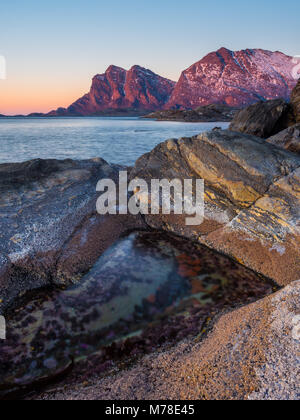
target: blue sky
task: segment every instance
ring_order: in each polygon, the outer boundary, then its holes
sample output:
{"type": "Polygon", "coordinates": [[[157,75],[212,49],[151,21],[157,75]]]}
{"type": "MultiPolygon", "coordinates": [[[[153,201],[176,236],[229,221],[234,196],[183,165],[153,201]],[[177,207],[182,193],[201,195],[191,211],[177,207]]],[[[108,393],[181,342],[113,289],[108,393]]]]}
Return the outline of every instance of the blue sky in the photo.
{"type": "Polygon", "coordinates": [[[61,105],[65,106],[89,89],[91,77],[95,74],[103,72],[111,63],[127,68],[137,64],[147,67],[164,76],[177,80],[181,71],[200,59],[209,52],[213,51],[222,46],[235,50],[247,48],[263,48],[273,50],[280,50],[291,55],[300,54],[300,2],[295,0],[254,0],[250,1],[224,0],[207,1],[193,0],[180,1],[174,0],[122,0],[109,1],[95,0],[54,0],[50,2],[27,0],[12,0],[1,4],[1,24],[0,55],[6,56],[8,80],[0,82],[0,112],[43,110],[61,105]],[[14,96],[18,91],[19,99],[14,96]]]}

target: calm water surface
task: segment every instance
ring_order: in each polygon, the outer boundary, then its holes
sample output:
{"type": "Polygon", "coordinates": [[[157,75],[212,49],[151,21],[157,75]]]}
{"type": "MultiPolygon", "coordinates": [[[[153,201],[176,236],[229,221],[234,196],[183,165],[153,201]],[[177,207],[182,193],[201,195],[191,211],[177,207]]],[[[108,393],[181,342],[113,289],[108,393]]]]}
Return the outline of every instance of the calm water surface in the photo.
{"type": "Polygon", "coordinates": [[[0,119],[0,163],[19,162],[37,158],[76,159],[85,159],[99,157],[113,163],[131,165],[143,154],[150,151],[159,143],[170,138],[177,138],[195,135],[210,130],[216,126],[227,128],[228,123],[193,123],[159,122],[134,118],[97,118],[92,118],[6,118],[0,119]]]}

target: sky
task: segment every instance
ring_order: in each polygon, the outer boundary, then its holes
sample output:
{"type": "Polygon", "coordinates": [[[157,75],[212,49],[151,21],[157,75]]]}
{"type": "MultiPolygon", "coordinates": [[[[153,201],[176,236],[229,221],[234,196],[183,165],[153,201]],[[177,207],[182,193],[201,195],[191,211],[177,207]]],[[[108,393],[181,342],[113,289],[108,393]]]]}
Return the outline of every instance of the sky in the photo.
{"type": "Polygon", "coordinates": [[[50,0],[52,2],[27,0],[2,1],[0,12],[0,55],[6,58],[6,79],[2,81],[0,67],[0,114],[14,114],[36,112],[46,112],[61,106],[65,107],[89,91],[92,76],[104,72],[109,65],[114,64],[127,69],[136,64],[148,68],[161,75],[177,81],[182,71],[209,53],[223,46],[233,50],[249,48],[262,48],[272,50],[279,50],[290,55],[300,55],[300,4],[299,0],[215,0],[208,1],[194,0],[105,0],[50,0]]]}

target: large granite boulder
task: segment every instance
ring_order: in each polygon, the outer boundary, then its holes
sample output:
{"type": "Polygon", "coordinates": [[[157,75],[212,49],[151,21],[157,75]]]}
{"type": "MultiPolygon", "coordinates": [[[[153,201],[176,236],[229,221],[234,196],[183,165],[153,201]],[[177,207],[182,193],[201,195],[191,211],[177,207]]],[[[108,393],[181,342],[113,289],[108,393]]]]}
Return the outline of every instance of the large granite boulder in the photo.
{"type": "Polygon", "coordinates": [[[271,278],[283,286],[300,278],[300,159],[297,155],[278,148],[257,137],[220,130],[202,134],[197,137],[166,141],[158,146],[150,153],[145,155],[138,160],[131,174],[131,179],[136,177],[148,180],[149,184],[151,179],[200,179],[205,179],[205,220],[200,226],[186,226],[185,219],[187,215],[146,215],[145,220],[151,227],[166,230],[193,239],[230,256],[259,273],[271,278]]]}
{"type": "Polygon", "coordinates": [[[96,202],[98,195],[95,188],[99,179],[106,178],[118,179],[119,167],[110,165],[100,158],[95,160],[77,161],[36,160],[23,163],[0,165],[0,313],[19,295],[29,290],[50,285],[68,285],[77,281],[95,262],[105,249],[113,243],[121,234],[143,225],[141,218],[128,216],[99,216],[96,211],[96,202]]]}
{"type": "Polygon", "coordinates": [[[243,109],[236,114],[230,126],[230,130],[253,135],[263,138],[267,138],[273,136],[300,121],[300,80],[291,93],[290,103],[285,102],[282,98],[264,102],[259,102],[243,109]]]}
{"type": "Polygon", "coordinates": [[[230,130],[243,133],[254,135],[262,138],[266,138],[276,134],[288,126],[288,114],[291,107],[282,99],[270,100],[272,101],[262,102],[262,101],[243,109],[236,114],[230,126],[230,130]]]}
{"type": "Polygon", "coordinates": [[[282,131],[276,135],[271,137],[267,140],[267,142],[295,153],[300,154],[300,124],[297,124],[293,126],[286,129],[282,131]]]}
{"type": "Polygon", "coordinates": [[[300,80],[297,85],[294,89],[291,95],[290,108],[288,115],[287,124],[289,127],[275,135],[270,137],[267,141],[272,144],[276,145],[283,148],[295,153],[300,154],[300,125],[298,124],[300,121],[300,80]],[[293,125],[296,121],[297,124],[293,125]]]}

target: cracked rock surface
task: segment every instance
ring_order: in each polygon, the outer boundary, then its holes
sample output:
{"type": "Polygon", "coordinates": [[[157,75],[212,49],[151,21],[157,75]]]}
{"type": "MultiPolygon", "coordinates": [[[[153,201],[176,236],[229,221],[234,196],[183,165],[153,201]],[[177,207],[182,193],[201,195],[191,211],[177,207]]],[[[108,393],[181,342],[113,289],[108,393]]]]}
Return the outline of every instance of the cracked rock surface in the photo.
{"type": "Polygon", "coordinates": [[[49,285],[67,286],[78,280],[82,274],[91,268],[102,252],[124,233],[138,227],[143,226],[142,219],[130,217],[99,216],[96,212],[96,201],[99,195],[96,191],[97,182],[104,177],[117,180],[119,168],[108,164],[102,158],[93,160],[79,161],[36,160],[23,163],[0,165],[0,313],[19,295],[30,290],[49,285]]]}
{"type": "Polygon", "coordinates": [[[138,160],[131,174],[132,178],[138,177],[149,181],[153,178],[180,179],[194,179],[201,178],[205,180],[205,222],[198,226],[185,226],[185,216],[172,215],[147,215],[144,220],[152,227],[162,229],[196,240],[216,250],[231,256],[246,266],[274,280],[281,285],[285,285],[300,278],[300,157],[294,154],[267,143],[263,139],[226,130],[201,134],[197,137],[166,141],[138,160]]]}

